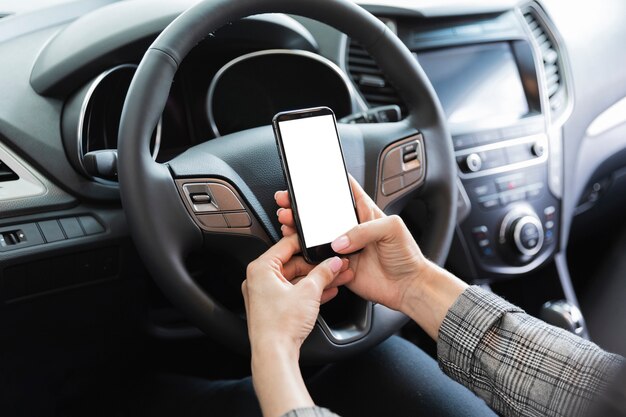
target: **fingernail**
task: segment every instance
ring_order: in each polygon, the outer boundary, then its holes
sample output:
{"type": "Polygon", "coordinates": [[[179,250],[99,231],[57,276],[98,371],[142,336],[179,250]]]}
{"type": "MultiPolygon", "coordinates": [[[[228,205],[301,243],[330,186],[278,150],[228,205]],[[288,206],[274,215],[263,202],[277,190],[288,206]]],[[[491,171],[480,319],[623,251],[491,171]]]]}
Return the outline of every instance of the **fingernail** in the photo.
{"type": "Polygon", "coordinates": [[[279,192],[281,191],[276,191],[274,195],[274,199],[276,200],[279,192]]]}
{"type": "Polygon", "coordinates": [[[338,257],[334,257],[330,259],[329,264],[330,267],[334,274],[341,270],[343,264],[342,260],[338,257]]]}
{"type": "Polygon", "coordinates": [[[276,213],[276,214],[278,217],[280,213],[283,209],[283,208],[279,208],[276,213]]]}
{"type": "Polygon", "coordinates": [[[349,239],[347,235],[343,235],[336,239],[331,243],[331,246],[334,251],[339,251],[348,247],[350,243],[349,239]]]}

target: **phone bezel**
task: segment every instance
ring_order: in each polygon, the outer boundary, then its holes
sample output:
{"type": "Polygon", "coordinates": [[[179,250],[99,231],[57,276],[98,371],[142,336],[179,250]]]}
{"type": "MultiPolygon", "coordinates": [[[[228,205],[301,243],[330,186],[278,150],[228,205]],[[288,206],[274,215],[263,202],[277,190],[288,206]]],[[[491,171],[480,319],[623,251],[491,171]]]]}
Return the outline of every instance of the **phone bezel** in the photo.
{"type": "Polygon", "coordinates": [[[339,135],[335,114],[329,107],[318,107],[277,113],[272,120],[276,140],[278,147],[283,172],[288,188],[291,205],[293,211],[295,224],[303,256],[306,261],[310,263],[318,263],[333,256],[346,256],[336,253],[331,246],[331,242],[313,247],[306,247],[295,196],[286,155],[284,149],[279,123],[292,120],[328,115],[332,115],[336,137],[338,142],[345,175],[357,222],[360,223],[355,200],[347,170],[343,149],[339,135]]]}

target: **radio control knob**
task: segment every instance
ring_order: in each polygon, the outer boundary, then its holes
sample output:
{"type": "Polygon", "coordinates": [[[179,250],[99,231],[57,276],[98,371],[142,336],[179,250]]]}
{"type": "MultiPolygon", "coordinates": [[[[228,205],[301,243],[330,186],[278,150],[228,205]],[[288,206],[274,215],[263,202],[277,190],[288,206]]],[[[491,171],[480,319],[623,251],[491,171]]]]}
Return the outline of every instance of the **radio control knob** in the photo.
{"type": "Polygon", "coordinates": [[[467,156],[464,161],[464,166],[466,172],[476,172],[480,170],[482,166],[482,161],[481,157],[477,154],[476,153],[472,153],[468,155],[467,156]]]}
{"type": "Polygon", "coordinates": [[[539,157],[543,156],[545,152],[545,146],[543,142],[538,141],[533,144],[531,148],[531,151],[534,156],[539,157]]]}
{"type": "Polygon", "coordinates": [[[528,256],[534,256],[541,250],[543,243],[543,228],[539,220],[533,216],[527,215],[517,219],[512,222],[509,230],[512,236],[512,240],[515,248],[521,255],[528,256]]]}

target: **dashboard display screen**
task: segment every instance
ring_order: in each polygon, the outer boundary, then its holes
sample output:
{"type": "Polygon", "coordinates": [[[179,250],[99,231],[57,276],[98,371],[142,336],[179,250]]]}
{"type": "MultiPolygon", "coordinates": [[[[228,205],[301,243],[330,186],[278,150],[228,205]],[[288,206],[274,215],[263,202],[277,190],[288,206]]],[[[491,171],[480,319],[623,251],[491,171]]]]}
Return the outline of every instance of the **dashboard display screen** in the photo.
{"type": "Polygon", "coordinates": [[[489,126],[499,126],[513,123],[528,114],[529,107],[515,59],[508,43],[501,42],[489,44],[456,47],[431,51],[418,52],[418,60],[436,90],[450,124],[455,125],[474,123],[489,126]]]}

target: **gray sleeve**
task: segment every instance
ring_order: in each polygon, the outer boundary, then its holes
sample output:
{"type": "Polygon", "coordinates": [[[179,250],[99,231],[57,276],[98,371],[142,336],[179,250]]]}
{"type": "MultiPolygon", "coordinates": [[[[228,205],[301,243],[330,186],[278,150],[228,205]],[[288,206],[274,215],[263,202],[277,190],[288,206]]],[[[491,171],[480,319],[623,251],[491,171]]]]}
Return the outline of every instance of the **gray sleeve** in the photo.
{"type": "Polygon", "coordinates": [[[495,411],[505,417],[534,415],[549,416],[582,416],[595,398],[606,389],[614,374],[625,360],[621,356],[607,353],[594,344],[562,329],[551,326],[525,313],[521,309],[478,287],[469,287],[449,310],[440,328],[437,349],[439,365],[444,372],[476,393],[495,411]]]}
{"type": "Polygon", "coordinates": [[[280,417],[339,417],[338,415],[332,412],[325,408],[317,407],[310,407],[308,408],[301,408],[292,410],[285,414],[280,417]]]}

